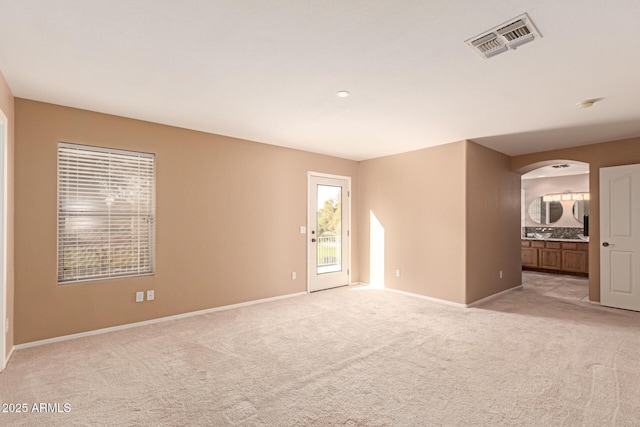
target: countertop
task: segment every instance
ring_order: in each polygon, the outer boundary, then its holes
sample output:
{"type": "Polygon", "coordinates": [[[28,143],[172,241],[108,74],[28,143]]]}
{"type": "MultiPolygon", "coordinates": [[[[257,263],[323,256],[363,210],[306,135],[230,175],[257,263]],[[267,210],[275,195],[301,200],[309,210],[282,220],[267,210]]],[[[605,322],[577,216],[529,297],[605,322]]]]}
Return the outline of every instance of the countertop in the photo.
{"type": "Polygon", "coordinates": [[[590,241],[586,241],[581,239],[569,239],[553,238],[541,239],[533,237],[521,237],[521,240],[540,241],[545,241],[566,242],[576,242],[587,243],[590,241]]]}

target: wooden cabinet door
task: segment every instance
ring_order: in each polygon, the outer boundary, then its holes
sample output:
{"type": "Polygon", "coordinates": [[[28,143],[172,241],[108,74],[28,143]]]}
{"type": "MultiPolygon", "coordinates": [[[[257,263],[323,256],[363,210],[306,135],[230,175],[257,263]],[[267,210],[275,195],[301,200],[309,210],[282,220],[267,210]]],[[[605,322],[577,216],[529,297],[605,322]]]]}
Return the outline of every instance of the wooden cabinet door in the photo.
{"type": "Polygon", "coordinates": [[[569,272],[588,273],[587,258],[588,252],[568,250],[564,250],[562,254],[562,269],[569,272]]]}
{"type": "Polygon", "coordinates": [[[521,254],[522,266],[525,267],[538,268],[538,249],[534,248],[526,248],[522,247],[521,250],[521,254]]]}
{"type": "Polygon", "coordinates": [[[561,250],[557,249],[539,249],[539,268],[558,270],[560,270],[562,266],[561,250]]]}

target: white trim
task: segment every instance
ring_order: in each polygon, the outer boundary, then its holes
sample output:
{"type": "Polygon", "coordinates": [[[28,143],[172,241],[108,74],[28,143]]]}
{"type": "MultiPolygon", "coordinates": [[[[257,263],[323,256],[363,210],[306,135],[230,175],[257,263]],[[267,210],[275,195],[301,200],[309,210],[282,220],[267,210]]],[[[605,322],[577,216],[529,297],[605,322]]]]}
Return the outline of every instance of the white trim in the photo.
{"type": "Polygon", "coordinates": [[[185,313],[133,323],[111,327],[68,335],[15,345],[13,349],[17,350],[80,338],[108,333],[158,323],[206,314],[221,311],[279,300],[294,297],[302,296],[308,294],[305,292],[297,292],[299,293],[288,294],[279,296],[256,300],[218,307],[185,313]]]}
{"type": "Polygon", "coordinates": [[[306,271],[307,293],[311,293],[310,287],[311,275],[310,248],[310,239],[308,234],[311,227],[310,215],[311,199],[311,191],[309,191],[312,177],[326,178],[339,180],[343,180],[347,182],[348,199],[348,234],[347,238],[348,248],[348,259],[347,268],[349,273],[347,277],[348,279],[347,285],[351,285],[352,283],[351,279],[353,270],[351,265],[352,259],[352,206],[351,200],[352,184],[352,177],[311,171],[307,171],[307,224],[306,228],[307,232],[306,237],[306,260],[307,266],[306,271]]]}
{"type": "Polygon", "coordinates": [[[7,355],[5,367],[6,369],[6,363],[7,365],[14,352],[16,348],[13,346],[10,351],[8,355],[7,355]]]}
{"type": "Polygon", "coordinates": [[[454,306],[460,308],[467,308],[467,305],[446,300],[431,297],[413,293],[394,289],[388,288],[382,288],[383,290],[401,294],[409,296],[416,298],[423,299],[447,305],[454,306]]]}
{"type": "MultiPolygon", "coordinates": [[[[467,304],[458,303],[446,300],[436,298],[413,293],[394,289],[390,288],[381,288],[384,290],[390,291],[421,299],[425,299],[430,301],[448,305],[453,306],[460,308],[471,308],[488,301],[498,297],[510,291],[522,289],[524,285],[519,285],[489,296],[477,301],[467,304]]],[[[362,285],[369,286],[368,284],[362,283],[362,285]]]]}
{"type": "Polygon", "coordinates": [[[308,171],[307,174],[308,177],[313,176],[317,177],[334,179],[351,180],[351,176],[346,176],[331,174],[324,173],[311,171],[308,171]]]}
{"type": "Polygon", "coordinates": [[[474,307],[480,304],[488,301],[498,297],[508,292],[515,290],[519,290],[523,289],[523,284],[507,289],[498,293],[494,294],[477,301],[471,303],[466,305],[469,308],[474,307]]]}
{"type": "MultiPolygon", "coordinates": [[[[8,246],[7,243],[7,207],[8,177],[7,172],[8,158],[8,119],[2,110],[0,110],[0,130],[2,134],[0,137],[0,153],[2,164],[0,172],[2,174],[0,178],[1,189],[0,210],[1,221],[0,222],[0,283],[0,321],[2,334],[0,335],[2,338],[0,344],[0,371],[4,370],[8,362],[10,355],[7,357],[6,353],[7,343],[7,253],[8,246]]],[[[11,329],[14,326],[10,325],[11,329]]]]}

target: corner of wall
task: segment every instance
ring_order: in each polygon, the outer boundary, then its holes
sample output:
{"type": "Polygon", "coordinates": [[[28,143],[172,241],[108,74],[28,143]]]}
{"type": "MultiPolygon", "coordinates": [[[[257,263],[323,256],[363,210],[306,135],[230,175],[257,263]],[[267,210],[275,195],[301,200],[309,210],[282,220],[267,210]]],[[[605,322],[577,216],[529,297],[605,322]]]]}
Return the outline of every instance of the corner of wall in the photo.
{"type": "Polygon", "coordinates": [[[466,235],[466,270],[465,303],[469,304],[517,286],[521,285],[520,242],[520,176],[510,171],[510,157],[506,155],[467,140],[466,149],[466,182],[465,193],[466,235]]]}
{"type": "Polygon", "coordinates": [[[363,161],[358,164],[359,194],[359,205],[358,222],[360,227],[358,249],[361,255],[359,260],[361,281],[384,286],[388,288],[457,303],[464,303],[465,216],[464,211],[465,172],[465,141],[460,141],[410,152],[363,161]]]}

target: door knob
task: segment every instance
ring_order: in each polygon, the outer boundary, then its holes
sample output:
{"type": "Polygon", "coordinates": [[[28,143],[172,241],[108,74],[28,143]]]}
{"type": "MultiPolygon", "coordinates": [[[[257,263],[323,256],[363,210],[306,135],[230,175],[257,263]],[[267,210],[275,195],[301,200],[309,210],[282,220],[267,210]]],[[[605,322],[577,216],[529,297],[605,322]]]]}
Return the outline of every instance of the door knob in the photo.
{"type": "Polygon", "coordinates": [[[607,242],[603,242],[602,244],[604,247],[608,247],[611,245],[607,242]]]}
{"type": "Polygon", "coordinates": [[[310,240],[313,242],[316,242],[316,239],[314,238],[310,240]]]}

